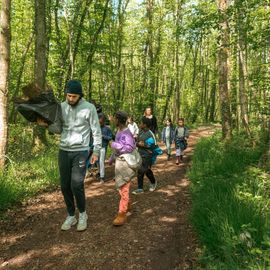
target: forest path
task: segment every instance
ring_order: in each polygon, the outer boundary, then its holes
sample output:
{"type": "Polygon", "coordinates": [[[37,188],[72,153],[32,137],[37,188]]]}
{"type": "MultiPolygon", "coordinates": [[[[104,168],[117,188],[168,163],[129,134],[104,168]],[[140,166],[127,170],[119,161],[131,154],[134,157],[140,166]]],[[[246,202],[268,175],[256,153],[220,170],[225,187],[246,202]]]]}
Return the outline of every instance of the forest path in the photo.
{"type": "MultiPolygon", "coordinates": [[[[162,269],[166,270],[175,269],[193,269],[199,250],[196,236],[188,219],[191,206],[191,201],[188,188],[189,182],[185,175],[191,160],[192,153],[198,139],[211,135],[215,128],[206,126],[192,131],[189,140],[189,146],[185,153],[184,162],[180,165],[175,165],[175,156],[168,162],[165,154],[159,157],[157,164],[152,168],[158,181],[158,189],[154,192],[146,192],[140,195],[131,195],[132,205],[132,210],[127,222],[123,227],[112,227],[112,221],[118,209],[119,196],[114,187],[113,180],[101,185],[93,178],[87,178],[86,186],[88,221],[88,229],[84,232],[76,232],[76,226],[69,231],[63,232],[60,227],[66,215],[65,208],[60,190],[44,193],[30,200],[23,206],[8,213],[8,219],[0,221],[0,269],[22,269],[26,270],[51,269],[79,270],[94,269],[114,269],[118,270],[127,269],[162,269]]],[[[112,180],[113,170],[111,167],[108,171],[108,175],[112,180]]],[[[136,189],[136,181],[133,181],[131,190],[136,189]]],[[[145,188],[148,188],[148,180],[144,179],[145,188]]]]}

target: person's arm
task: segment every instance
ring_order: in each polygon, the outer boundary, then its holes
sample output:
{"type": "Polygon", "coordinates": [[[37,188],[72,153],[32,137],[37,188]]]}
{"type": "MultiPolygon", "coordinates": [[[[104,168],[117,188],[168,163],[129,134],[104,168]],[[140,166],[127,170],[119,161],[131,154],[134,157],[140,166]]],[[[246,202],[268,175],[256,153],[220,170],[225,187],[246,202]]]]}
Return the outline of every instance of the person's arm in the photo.
{"type": "Polygon", "coordinates": [[[126,135],[128,134],[123,134],[119,139],[119,141],[117,142],[112,142],[111,147],[120,153],[129,153],[133,151],[135,147],[134,142],[134,141],[133,137],[126,135]]]}
{"type": "Polygon", "coordinates": [[[166,128],[165,126],[162,130],[161,137],[163,142],[166,143],[166,128]]]}
{"type": "Polygon", "coordinates": [[[185,131],[184,136],[186,139],[189,137],[189,131],[187,127],[185,127],[185,131]]]}
{"type": "Polygon", "coordinates": [[[177,136],[178,132],[177,126],[174,131],[173,140],[174,141],[176,141],[177,136]]]}
{"type": "Polygon", "coordinates": [[[90,111],[89,120],[89,122],[92,133],[93,139],[93,154],[91,158],[91,164],[94,164],[98,159],[100,150],[102,146],[102,135],[99,122],[97,113],[95,108],[93,104],[90,111]]]}
{"type": "Polygon", "coordinates": [[[150,149],[155,145],[155,141],[154,138],[151,137],[149,138],[145,141],[146,142],[140,141],[136,144],[139,148],[150,149]]]}
{"type": "Polygon", "coordinates": [[[59,120],[58,122],[52,124],[48,124],[48,122],[47,122],[42,118],[38,117],[36,123],[40,126],[47,128],[48,128],[49,135],[50,134],[61,134],[62,132],[62,123],[60,119],[59,120]]]}
{"type": "Polygon", "coordinates": [[[174,138],[175,130],[173,126],[171,126],[170,134],[170,138],[171,144],[174,140],[174,138]]]}
{"type": "Polygon", "coordinates": [[[138,126],[134,121],[135,129],[135,134],[137,137],[139,133],[139,129],[138,126]]]}
{"type": "Polygon", "coordinates": [[[147,148],[152,149],[156,144],[156,140],[152,137],[148,137],[150,138],[146,139],[145,144],[145,148],[147,148]]]}
{"type": "Polygon", "coordinates": [[[156,116],[155,118],[154,114],[152,119],[153,123],[153,127],[154,133],[157,133],[158,132],[158,128],[156,116]]]}
{"type": "Polygon", "coordinates": [[[43,118],[39,117],[38,116],[36,123],[40,126],[44,127],[48,127],[48,124],[43,118]]]}
{"type": "Polygon", "coordinates": [[[110,129],[111,128],[106,128],[106,134],[104,134],[102,135],[103,139],[107,140],[108,141],[112,140],[112,135],[113,137],[112,132],[110,129]]]}

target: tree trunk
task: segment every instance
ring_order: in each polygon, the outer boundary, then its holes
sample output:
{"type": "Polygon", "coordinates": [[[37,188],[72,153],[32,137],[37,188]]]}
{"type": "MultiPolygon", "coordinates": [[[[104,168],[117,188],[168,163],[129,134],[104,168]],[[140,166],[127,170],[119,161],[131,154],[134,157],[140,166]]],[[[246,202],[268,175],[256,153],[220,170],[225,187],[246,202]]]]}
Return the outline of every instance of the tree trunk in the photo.
{"type": "Polygon", "coordinates": [[[217,65],[216,56],[214,59],[215,66],[214,64],[214,69],[211,86],[210,95],[210,111],[209,120],[210,122],[214,122],[215,120],[216,102],[216,98],[217,80],[217,65]]]}
{"type": "Polygon", "coordinates": [[[220,108],[221,112],[222,130],[223,139],[230,140],[232,136],[231,121],[230,103],[229,99],[228,82],[228,57],[229,37],[229,33],[227,17],[228,0],[218,0],[219,18],[219,45],[218,58],[219,88],[220,108]]]}
{"type": "Polygon", "coordinates": [[[43,90],[45,89],[47,60],[47,42],[46,21],[46,0],[35,0],[35,37],[36,35],[35,44],[35,81],[39,87],[43,90]]]}
{"type": "Polygon", "coordinates": [[[248,106],[248,99],[246,91],[246,80],[247,76],[246,61],[246,55],[245,34],[244,25],[243,27],[244,18],[242,2],[242,0],[237,0],[236,2],[237,8],[237,12],[238,40],[238,53],[239,75],[239,96],[240,106],[241,118],[243,125],[246,130],[247,134],[251,137],[251,132],[249,127],[248,106]]]}
{"type": "Polygon", "coordinates": [[[147,10],[146,14],[147,18],[147,34],[146,47],[146,51],[147,59],[149,63],[147,75],[146,75],[149,79],[149,83],[147,84],[149,92],[149,106],[153,108],[155,103],[154,98],[155,87],[154,68],[154,60],[153,41],[154,37],[153,36],[153,20],[154,4],[154,0],[147,0],[147,10]]]}
{"type": "MultiPolygon", "coordinates": [[[[47,43],[46,20],[46,0],[35,0],[35,38],[36,36],[35,43],[35,68],[34,72],[35,78],[35,82],[42,91],[46,90],[45,89],[46,82],[47,60],[47,43]]],[[[38,126],[34,126],[33,135],[33,143],[34,151],[38,151],[42,147],[48,143],[47,141],[45,129],[38,126]]]]}
{"type": "Polygon", "coordinates": [[[76,57],[78,52],[82,34],[83,30],[83,26],[88,9],[92,2],[92,0],[87,0],[84,6],[83,11],[80,18],[78,29],[74,44],[73,43],[72,41],[73,37],[73,30],[70,29],[72,28],[70,25],[68,21],[68,17],[66,17],[67,25],[69,29],[69,48],[70,48],[69,52],[70,62],[67,73],[65,82],[67,82],[69,79],[74,77],[75,69],[76,57]]]}
{"type": "Polygon", "coordinates": [[[173,84],[174,86],[174,81],[171,79],[173,78],[171,78],[167,85],[167,91],[165,104],[162,117],[162,123],[165,119],[167,114],[168,107],[173,91],[174,87],[173,84]]]}
{"type": "Polygon", "coordinates": [[[179,41],[177,37],[177,41],[175,55],[175,67],[176,69],[174,90],[175,94],[175,98],[174,115],[174,119],[179,119],[180,113],[180,91],[179,74],[179,41]]]}
{"type": "Polygon", "coordinates": [[[10,18],[11,0],[2,0],[1,4],[0,25],[0,72],[0,131],[0,169],[4,169],[6,157],[5,157],[7,148],[8,136],[8,122],[7,111],[8,91],[8,87],[10,60],[10,42],[11,38],[10,29],[10,18]]]}

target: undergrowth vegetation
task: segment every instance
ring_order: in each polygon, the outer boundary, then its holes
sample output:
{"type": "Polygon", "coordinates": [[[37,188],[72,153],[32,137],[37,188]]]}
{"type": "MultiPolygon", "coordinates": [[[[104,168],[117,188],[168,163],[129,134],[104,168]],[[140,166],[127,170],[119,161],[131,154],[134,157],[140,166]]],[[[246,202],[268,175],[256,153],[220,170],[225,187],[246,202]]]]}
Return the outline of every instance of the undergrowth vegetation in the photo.
{"type": "Polygon", "coordinates": [[[197,144],[193,158],[192,165],[189,176],[192,182],[191,188],[193,201],[192,220],[202,244],[203,248],[201,259],[201,269],[255,269],[270,269],[270,183],[269,158],[269,147],[266,136],[257,136],[256,141],[256,146],[254,146],[250,139],[246,138],[243,134],[235,135],[233,140],[229,143],[225,143],[221,141],[221,135],[218,133],[212,137],[203,139],[197,144]],[[264,162],[261,161],[264,156],[264,162]]]}
{"type": "Polygon", "coordinates": [[[46,148],[36,153],[31,152],[32,140],[32,128],[25,128],[18,125],[10,128],[9,153],[7,157],[8,162],[7,167],[4,171],[0,172],[0,211],[4,210],[18,202],[21,202],[25,199],[49,187],[53,187],[57,185],[59,181],[57,161],[57,155],[58,149],[55,136],[49,138],[49,144],[46,148]]]}

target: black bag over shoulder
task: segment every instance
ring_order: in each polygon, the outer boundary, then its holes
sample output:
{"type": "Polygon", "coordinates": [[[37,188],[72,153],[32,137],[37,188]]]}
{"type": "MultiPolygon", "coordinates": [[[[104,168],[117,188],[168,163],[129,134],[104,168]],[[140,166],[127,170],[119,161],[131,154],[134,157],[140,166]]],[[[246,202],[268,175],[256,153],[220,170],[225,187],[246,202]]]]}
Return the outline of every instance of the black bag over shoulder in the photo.
{"type": "Polygon", "coordinates": [[[16,108],[19,113],[27,120],[30,122],[37,122],[37,118],[41,118],[47,122],[49,126],[49,131],[53,133],[61,133],[62,129],[62,118],[61,105],[56,99],[52,91],[47,91],[49,92],[44,92],[35,98],[29,100],[24,102],[20,103],[15,102],[16,108]]]}

